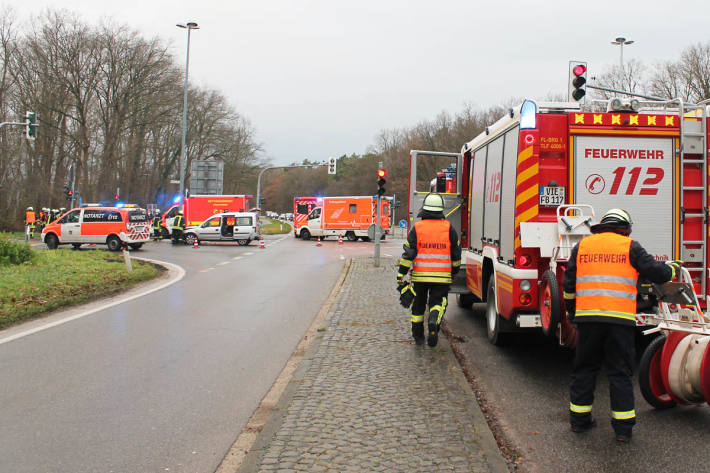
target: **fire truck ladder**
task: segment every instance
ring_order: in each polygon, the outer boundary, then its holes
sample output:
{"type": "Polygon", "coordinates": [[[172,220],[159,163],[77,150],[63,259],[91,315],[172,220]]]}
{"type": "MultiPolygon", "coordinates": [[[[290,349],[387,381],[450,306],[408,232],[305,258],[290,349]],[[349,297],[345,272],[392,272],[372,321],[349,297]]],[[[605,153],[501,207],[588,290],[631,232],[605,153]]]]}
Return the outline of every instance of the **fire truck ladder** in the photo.
{"type": "Polygon", "coordinates": [[[680,145],[679,152],[681,168],[680,178],[681,196],[680,236],[681,252],[680,258],[690,264],[686,269],[692,274],[700,274],[700,286],[701,290],[697,298],[702,299],[707,297],[707,252],[706,243],[708,235],[707,225],[708,219],[707,192],[708,178],[707,119],[707,112],[706,105],[685,104],[679,100],[680,136],[680,145]],[[698,219],[702,221],[701,240],[686,239],[684,224],[687,219],[698,219]],[[698,166],[702,174],[702,186],[686,185],[684,174],[690,170],[698,166]],[[685,208],[684,203],[695,201],[687,197],[699,194],[703,197],[699,208],[685,208]],[[686,115],[691,113],[693,120],[686,120],[686,115]]]}

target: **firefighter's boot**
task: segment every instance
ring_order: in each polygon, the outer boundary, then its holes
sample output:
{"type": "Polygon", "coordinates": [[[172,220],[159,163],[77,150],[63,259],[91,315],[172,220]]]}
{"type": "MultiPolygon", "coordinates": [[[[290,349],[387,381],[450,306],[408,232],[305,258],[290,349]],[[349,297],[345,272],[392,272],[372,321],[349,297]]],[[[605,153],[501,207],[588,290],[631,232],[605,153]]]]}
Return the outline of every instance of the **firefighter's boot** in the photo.
{"type": "Polygon", "coordinates": [[[412,322],[412,335],[415,341],[416,345],[423,345],[424,341],[424,322],[412,322]]]}
{"type": "Polygon", "coordinates": [[[438,334],[440,327],[438,320],[438,311],[430,311],[428,322],[428,326],[429,332],[427,342],[430,347],[435,347],[438,343],[438,334]]]}

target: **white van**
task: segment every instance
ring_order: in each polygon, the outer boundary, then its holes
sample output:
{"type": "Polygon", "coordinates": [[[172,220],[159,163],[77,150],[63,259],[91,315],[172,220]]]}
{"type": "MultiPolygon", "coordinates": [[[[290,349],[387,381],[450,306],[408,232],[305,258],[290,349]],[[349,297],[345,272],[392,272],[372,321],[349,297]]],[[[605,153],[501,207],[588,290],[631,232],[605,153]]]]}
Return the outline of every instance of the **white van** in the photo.
{"type": "Polygon", "coordinates": [[[198,226],[187,227],[184,232],[185,243],[192,246],[196,240],[200,242],[205,241],[235,241],[241,246],[247,246],[251,241],[260,239],[260,222],[258,213],[250,212],[226,212],[213,215],[207,219],[198,226]]]}

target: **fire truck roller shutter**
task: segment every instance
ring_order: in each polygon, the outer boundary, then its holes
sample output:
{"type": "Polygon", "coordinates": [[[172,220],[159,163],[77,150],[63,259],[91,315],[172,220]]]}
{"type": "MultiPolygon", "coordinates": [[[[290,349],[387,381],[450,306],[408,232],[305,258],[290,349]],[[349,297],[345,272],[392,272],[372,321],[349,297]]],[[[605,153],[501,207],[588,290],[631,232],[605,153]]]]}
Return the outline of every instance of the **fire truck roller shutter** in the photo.
{"type": "Polygon", "coordinates": [[[469,244],[472,248],[478,249],[482,249],[483,225],[483,207],[485,188],[485,175],[487,147],[482,147],[474,153],[470,187],[471,191],[470,206],[470,211],[469,234],[470,235],[469,244]]]}
{"type": "Polygon", "coordinates": [[[501,192],[500,251],[500,255],[506,261],[514,259],[516,192],[517,163],[518,157],[519,127],[516,127],[505,133],[503,168],[501,187],[501,192]]]}
{"type": "Polygon", "coordinates": [[[499,244],[500,240],[500,203],[504,137],[500,136],[488,144],[488,149],[486,167],[486,181],[484,189],[484,216],[483,235],[484,241],[492,243],[499,244]]]}

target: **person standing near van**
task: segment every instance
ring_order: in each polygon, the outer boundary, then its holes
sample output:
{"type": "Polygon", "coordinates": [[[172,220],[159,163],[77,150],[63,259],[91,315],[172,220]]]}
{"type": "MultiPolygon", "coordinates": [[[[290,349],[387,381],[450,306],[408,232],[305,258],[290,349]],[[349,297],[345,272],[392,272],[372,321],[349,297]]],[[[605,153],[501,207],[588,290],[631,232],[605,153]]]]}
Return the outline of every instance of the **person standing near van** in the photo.
{"type": "Polygon", "coordinates": [[[185,226],[185,223],[182,210],[178,210],[178,212],[173,221],[172,228],[172,243],[176,244],[182,239],[185,226]]]}

